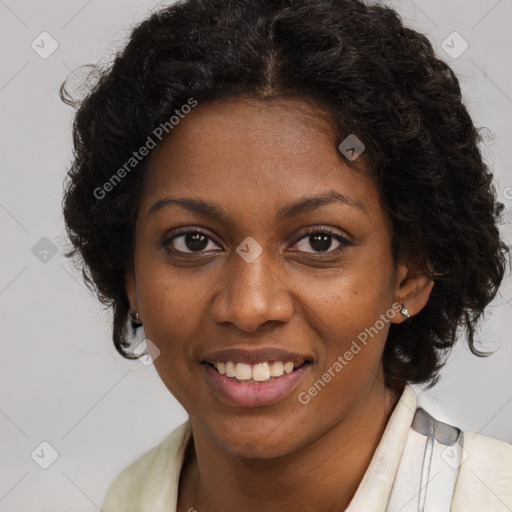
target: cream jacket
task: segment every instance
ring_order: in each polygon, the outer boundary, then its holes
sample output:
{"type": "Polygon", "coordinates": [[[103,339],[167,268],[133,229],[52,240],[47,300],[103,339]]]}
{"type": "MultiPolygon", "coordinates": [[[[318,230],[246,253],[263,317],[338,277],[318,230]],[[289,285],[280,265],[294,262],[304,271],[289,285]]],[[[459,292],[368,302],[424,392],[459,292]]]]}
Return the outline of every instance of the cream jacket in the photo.
{"type": "MultiPolygon", "coordinates": [[[[407,384],[391,416],[369,466],[346,512],[512,512],[512,446],[502,441],[460,430],[435,420],[421,409],[417,409],[415,391],[407,384]]],[[[172,512],[176,510],[179,478],[184,456],[184,451],[191,434],[190,424],[189,419],[170,433],[162,442],[135,460],[118,475],[109,488],[102,507],[102,512],[172,512]]]]}

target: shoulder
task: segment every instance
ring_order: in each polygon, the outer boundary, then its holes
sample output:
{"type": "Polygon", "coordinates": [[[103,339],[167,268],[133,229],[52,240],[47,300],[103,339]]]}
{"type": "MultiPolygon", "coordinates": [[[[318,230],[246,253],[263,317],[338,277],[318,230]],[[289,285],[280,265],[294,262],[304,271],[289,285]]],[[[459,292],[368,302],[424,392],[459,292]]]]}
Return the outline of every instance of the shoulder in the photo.
{"type": "Polygon", "coordinates": [[[144,453],[122,470],[110,485],[100,512],[140,512],[144,510],[151,510],[155,512],[162,510],[168,510],[169,504],[176,496],[177,488],[173,484],[177,485],[181,468],[184,449],[190,436],[190,425],[188,420],[175,429],[160,443],[144,453]]]}
{"type": "Polygon", "coordinates": [[[463,454],[453,500],[452,511],[457,512],[465,512],[486,510],[501,511],[512,510],[512,445],[502,441],[467,431],[463,433],[463,454]]]}

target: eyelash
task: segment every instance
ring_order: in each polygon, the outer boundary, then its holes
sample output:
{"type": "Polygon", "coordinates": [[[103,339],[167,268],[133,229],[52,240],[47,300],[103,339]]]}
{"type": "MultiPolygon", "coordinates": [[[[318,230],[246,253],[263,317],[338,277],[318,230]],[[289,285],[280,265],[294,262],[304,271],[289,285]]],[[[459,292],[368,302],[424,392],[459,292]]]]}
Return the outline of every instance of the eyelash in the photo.
{"type": "MultiPolygon", "coordinates": [[[[303,235],[292,245],[295,245],[309,236],[317,234],[328,234],[341,244],[334,250],[314,252],[316,251],[308,252],[306,254],[329,255],[338,254],[345,248],[353,245],[353,243],[345,237],[334,231],[328,228],[311,227],[306,229],[303,235]]],[[[181,255],[185,254],[189,255],[198,254],[206,254],[201,251],[196,251],[186,252],[168,248],[172,241],[180,237],[191,233],[196,234],[201,234],[205,236],[216,243],[208,234],[197,228],[191,227],[183,229],[169,237],[165,238],[162,244],[162,246],[166,247],[168,251],[177,253],[181,255]]]]}

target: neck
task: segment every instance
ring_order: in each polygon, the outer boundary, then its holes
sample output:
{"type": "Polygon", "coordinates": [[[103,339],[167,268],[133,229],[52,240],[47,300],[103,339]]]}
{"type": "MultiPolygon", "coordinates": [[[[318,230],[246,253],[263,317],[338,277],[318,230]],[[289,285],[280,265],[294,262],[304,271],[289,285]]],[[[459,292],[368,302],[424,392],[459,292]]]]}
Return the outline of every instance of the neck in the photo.
{"type": "Polygon", "coordinates": [[[402,391],[389,388],[379,379],[347,414],[335,425],[312,443],[290,454],[272,459],[242,458],[225,450],[216,443],[200,425],[191,419],[193,441],[188,446],[181,475],[177,510],[183,512],[196,509],[201,512],[227,512],[243,510],[247,512],[265,511],[272,512],[294,509],[314,510],[318,512],[327,512],[343,510],[348,506],[368,467],[402,391]]]}

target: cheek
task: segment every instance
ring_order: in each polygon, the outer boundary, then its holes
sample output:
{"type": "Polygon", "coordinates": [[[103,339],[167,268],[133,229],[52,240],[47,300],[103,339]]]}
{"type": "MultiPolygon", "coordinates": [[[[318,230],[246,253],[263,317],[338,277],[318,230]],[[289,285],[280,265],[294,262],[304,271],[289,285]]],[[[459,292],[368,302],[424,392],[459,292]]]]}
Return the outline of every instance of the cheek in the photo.
{"type": "Polygon", "coordinates": [[[349,349],[358,354],[351,359],[358,362],[349,366],[355,367],[359,364],[373,366],[380,358],[389,328],[389,319],[393,313],[390,309],[393,302],[393,296],[390,284],[390,272],[372,270],[380,267],[369,266],[367,272],[362,272],[358,269],[346,270],[336,276],[320,280],[310,280],[303,290],[305,307],[303,313],[306,317],[306,322],[316,330],[318,339],[323,341],[317,349],[328,367],[339,356],[343,356],[349,349]],[[381,318],[389,312],[389,318],[381,318]]]}
{"type": "Polygon", "coordinates": [[[198,312],[208,297],[208,293],[215,282],[215,277],[212,272],[204,272],[199,277],[195,270],[174,268],[164,261],[162,257],[146,265],[141,274],[139,291],[141,307],[146,309],[144,317],[152,319],[151,325],[173,325],[178,329],[187,325],[198,316],[198,312]]]}
{"type": "Polygon", "coordinates": [[[159,372],[171,367],[180,373],[180,368],[186,369],[190,363],[192,356],[192,344],[185,342],[194,337],[194,333],[197,329],[198,318],[206,318],[202,310],[203,306],[207,309],[203,293],[192,285],[192,280],[187,280],[170,271],[162,264],[162,270],[158,270],[154,267],[141,274],[141,285],[139,289],[140,299],[140,311],[145,327],[145,334],[161,351],[155,366],[159,372]]]}

